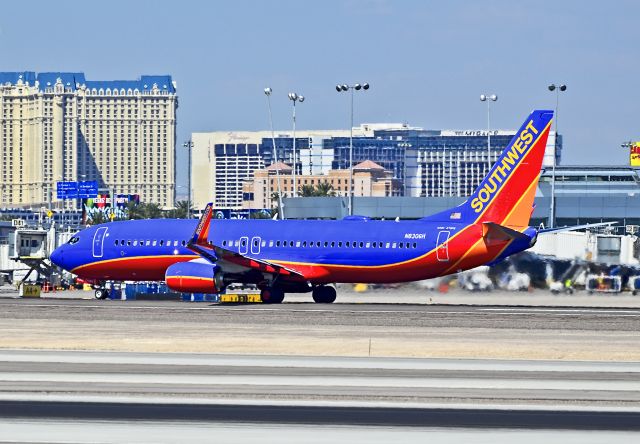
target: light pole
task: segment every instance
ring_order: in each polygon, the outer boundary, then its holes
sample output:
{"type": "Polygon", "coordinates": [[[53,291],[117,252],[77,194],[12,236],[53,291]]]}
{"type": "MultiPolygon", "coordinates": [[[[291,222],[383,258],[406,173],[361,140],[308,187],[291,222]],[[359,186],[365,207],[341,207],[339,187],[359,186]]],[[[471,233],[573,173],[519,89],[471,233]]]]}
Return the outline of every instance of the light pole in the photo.
{"type": "Polygon", "coordinates": [[[550,84],[547,89],[552,92],[555,91],[556,93],[555,123],[555,135],[553,155],[552,166],[551,195],[550,203],[549,226],[552,229],[555,225],[555,183],[556,161],[556,152],[558,144],[558,119],[559,97],[559,93],[566,91],[567,87],[564,83],[557,86],[554,84],[550,84]]]}
{"type": "Polygon", "coordinates": [[[281,188],[278,162],[276,145],[275,141],[275,137],[273,125],[272,114],[270,101],[270,97],[272,93],[272,89],[269,87],[264,88],[264,93],[267,97],[269,116],[271,135],[273,147],[273,158],[274,156],[273,165],[275,165],[277,184],[277,188],[279,211],[279,217],[282,221],[284,218],[284,212],[281,188]]]}
{"type": "Polygon", "coordinates": [[[191,178],[192,170],[191,172],[192,166],[192,149],[194,145],[191,139],[183,143],[183,147],[188,148],[188,200],[187,215],[187,219],[191,218],[191,178]]]}
{"type": "Polygon", "coordinates": [[[336,86],[336,90],[339,92],[351,91],[350,110],[350,128],[349,173],[349,178],[348,211],[349,216],[353,214],[353,127],[354,91],[367,90],[371,87],[367,82],[361,84],[357,83],[353,85],[342,84],[336,86]]]}
{"type": "Polygon", "coordinates": [[[297,167],[296,140],[296,103],[298,102],[302,103],[305,97],[296,93],[289,93],[288,97],[293,103],[293,197],[297,197],[297,188],[296,171],[297,167]]]}
{"type": "Polygon", "coordinates": [[[495,102],[499,97],[495,94],[488,95],[482,94],[480,96],[480,101],[487,102],[487,130],[488,148],[488,152],[487,163],[488,167],[487,172],[491,170],[491,149],[490,126],[490,105],[491,101],[495,102]]]}

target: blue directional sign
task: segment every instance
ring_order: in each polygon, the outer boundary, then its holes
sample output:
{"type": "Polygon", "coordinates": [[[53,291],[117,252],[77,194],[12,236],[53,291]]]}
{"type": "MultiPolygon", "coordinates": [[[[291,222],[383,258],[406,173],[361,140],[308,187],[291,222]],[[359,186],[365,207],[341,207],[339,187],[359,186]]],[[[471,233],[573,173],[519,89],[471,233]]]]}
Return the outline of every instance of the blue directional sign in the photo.
{"type": "Polygon", "coordinates": [[[57,199],[71,199],[78,198],[78,182],[56,182],[56,191],[57,199]]]}
{"type": "Polygon", "coordinates": [[[78,184],[78,198],[94,198],[98,196],[98,185],[97,181],[79,181],[78,184]]]}

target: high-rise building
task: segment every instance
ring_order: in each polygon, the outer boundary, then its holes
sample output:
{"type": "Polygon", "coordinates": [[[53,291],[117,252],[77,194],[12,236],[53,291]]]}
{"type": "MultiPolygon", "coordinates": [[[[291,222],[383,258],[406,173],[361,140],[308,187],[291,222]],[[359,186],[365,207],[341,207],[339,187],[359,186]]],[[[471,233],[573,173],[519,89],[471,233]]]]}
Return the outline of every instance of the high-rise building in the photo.
{"type": "Polygon", "coordinates": [[[33,206],[53,203],[57,207],[71,207],[77,205],[74,201],[59,202],[56,198],[56,181],[97,181],[100,189],[113,193],[139,194],[141,201],[157,203],[163,207],[173,207],[175,194],[176,86],[170,76],[144,76],[134,81],[87,81],[83,73],[68,73],[0,72],[0,206],[33,206]]]}
{"type": "MultiPolygon", "coordinates": [[[[271,131],[219,131],[221,132],[192,133],[193,151],[191,177],[193,204],[194,208],[204,208],[208,202],[213,202],[216,209],[242,209],[242,194],[243,182],[252,180],[254,172],[274,164],[273,143],[271,131]]],[[[348,136],[349,132],[345,130],[296,131],[296,174],[324,174],[330,170],[333,157],[333,151],[324,147],[326,139],[336,136],[348,136]]],[[[290,131],[277,131],[274,138],[278,153],[278,160],[293,166],[293,138],[290,131]]],[[[354,129],[354,137],[373,135],[373,131],[360,127],[354,129]]]]}

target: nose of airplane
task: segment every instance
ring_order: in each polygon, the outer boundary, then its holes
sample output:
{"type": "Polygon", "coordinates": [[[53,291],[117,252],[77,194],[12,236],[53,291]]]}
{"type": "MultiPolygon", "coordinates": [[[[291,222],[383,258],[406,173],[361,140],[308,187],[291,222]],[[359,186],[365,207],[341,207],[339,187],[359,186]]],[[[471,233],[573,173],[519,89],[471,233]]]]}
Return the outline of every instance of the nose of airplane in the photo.
{"type": "Polygon", "coordinates": [[[63,251],[64,247],[63,248],[62,246],[57,248],[52,252],[50,256],[50,260],[56,265],[62,268],[64,268],[63,261],[63,255],[64,255],[63,251]]]}

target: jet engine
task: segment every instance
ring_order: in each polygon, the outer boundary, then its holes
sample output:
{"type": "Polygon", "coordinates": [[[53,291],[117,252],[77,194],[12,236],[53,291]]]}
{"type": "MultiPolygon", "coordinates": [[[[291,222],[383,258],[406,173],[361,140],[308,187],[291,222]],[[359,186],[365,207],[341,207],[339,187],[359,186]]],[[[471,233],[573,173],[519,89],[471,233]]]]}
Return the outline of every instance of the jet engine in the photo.
{"type": "Polygon", "coordinates": [[[196,259],[191,261],[175,263],[166,269],[165,276],[165,280],[169,288],[178,292],[193,293],[218,293],[222,291],[224,286],[222,270],[219,266],[204,259],[196,259]]]}

